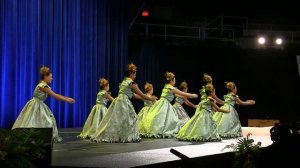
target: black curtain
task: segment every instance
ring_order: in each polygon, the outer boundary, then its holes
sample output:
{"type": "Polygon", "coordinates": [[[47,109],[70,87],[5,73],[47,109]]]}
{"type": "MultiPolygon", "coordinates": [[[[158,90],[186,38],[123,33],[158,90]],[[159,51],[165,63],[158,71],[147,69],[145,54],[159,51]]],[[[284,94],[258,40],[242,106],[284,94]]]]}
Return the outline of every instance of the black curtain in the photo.
{"type": "MultiPolygon", "coordinates": [[[[139,67],[143,72],[138,73],[147,75],[143,76],[137,76],[140,80],[153,82],[156,95],[160,96],[161,90],[163,86],[163,76],[166,71],[171,71],[175,73],[178,87],[181,81],[186,80],[189,85],[189,92],[198,93],[202,85],[202,81],[203,73],[208,73],[213,77],[218,97],[222,98],[226,93],[225,82],[232,81],[236,83],[238,88],[238,94],[241,99],[256,99],[257,105],[249,107],[236,106],[243,125],[247,125],[248,118],[272,119],[291,120],[300,120],[300,114],[298,109],[298,105],[300,101],[300,79],[297,68],[296,54],[300,51],[294,46],[286,46],[284,50],[276,49],[246,49],[240,48],[231,43],[223,43],[203,41],[178,42],[170,40],[163,41],[152,39],[146,40],[140,37],[130,36],[129,52],[132,60],[137,60],[139,67]]],[[[191,117],[194,113],[194,109],[185,107],[191,117]]],[[[198,103],[198,99],[191,102],[198,103]]]]}

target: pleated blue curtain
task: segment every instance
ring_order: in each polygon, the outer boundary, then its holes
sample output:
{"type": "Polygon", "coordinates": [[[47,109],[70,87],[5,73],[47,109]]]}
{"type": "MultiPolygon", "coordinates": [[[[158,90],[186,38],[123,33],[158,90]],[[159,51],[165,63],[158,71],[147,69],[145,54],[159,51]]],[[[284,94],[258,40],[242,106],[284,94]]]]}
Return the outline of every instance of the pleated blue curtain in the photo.
{"type": "Polygon", "coordinates": [[[0,3],[0,40],[1,44],[0,53],[0,123],[0,127],[10,128],[26,102],[32,98],[33,91],[39,80],[39,68],[43,65],[49,66],[52,70],[54,79],[51,85],[52,90],[67,96],[74,97],[76,103],[72,105],[49,98],[47,99],[46,103],[54,113],[59,127],[81,127],[95,102],[96,96],[99,90],[98,81],[99,77],[105,77],[109,79],[113,96],[116,96],[119,84],[123,77],[125,66],[128,61],[127,55],[128,31],[127,2],[123,0],[8,0],[2,0],[0,3]]]}

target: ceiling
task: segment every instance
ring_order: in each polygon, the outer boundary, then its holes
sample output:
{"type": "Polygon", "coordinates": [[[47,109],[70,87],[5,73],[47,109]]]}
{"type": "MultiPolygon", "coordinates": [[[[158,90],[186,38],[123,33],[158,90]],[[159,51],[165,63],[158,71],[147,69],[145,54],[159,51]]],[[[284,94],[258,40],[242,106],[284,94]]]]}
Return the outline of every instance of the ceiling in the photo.
{"type": "Polygon", "coordinates": [[[142,18],[138,15],[137,22],[168,23],[186,23],[186,20],[195,21],[200,20],[203,18],[213,19],[215,17],[220,15],[235,16],[245,16],[249,18],[249,22],[259,23],[278,24],[289,24],[296,25],[300,24],[300,19],[298,11],[300,6],[295,2],[286,2],[288,1],[275,2],[257,1],[257,0],[246,2],[248,1],[231,1],[227,0],[219,1],[213,1],[205,0],[207,1],[195,0],[130,0],[130,17],[132,18],[137,14],[139,10],[142,6],[149,11],[150,16],[146,19],[142,18]]]}

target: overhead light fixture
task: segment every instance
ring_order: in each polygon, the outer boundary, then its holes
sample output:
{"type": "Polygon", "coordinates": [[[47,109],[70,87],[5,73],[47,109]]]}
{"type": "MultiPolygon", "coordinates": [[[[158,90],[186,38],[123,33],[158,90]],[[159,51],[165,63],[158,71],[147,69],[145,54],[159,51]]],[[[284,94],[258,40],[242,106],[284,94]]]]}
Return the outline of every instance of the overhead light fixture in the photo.
{"type": "Polygon", "coordinates": [[[281,45],[283,42],[284,41],[280,38],[277,38],[275,41],[275,42],[277,45],[281,45]]]}
{"type": "Polygon", "coordinates": [[[266,40],[264,37],[259,37],[258,39],[258,43],[261,45],[265,44],[266,40]]]}

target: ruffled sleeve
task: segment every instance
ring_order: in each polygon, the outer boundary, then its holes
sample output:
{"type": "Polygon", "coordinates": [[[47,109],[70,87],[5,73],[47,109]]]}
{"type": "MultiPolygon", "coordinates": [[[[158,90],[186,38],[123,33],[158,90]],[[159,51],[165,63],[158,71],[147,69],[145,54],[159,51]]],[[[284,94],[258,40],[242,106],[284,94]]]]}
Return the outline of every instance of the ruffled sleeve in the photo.
{"type": "Polygon", "coordinates": [[[126,78],[126,82],[130,85],[131,84],[135,82],[130,78],[126,78]]]}
{"type": "Polygon", "coordinates": [[[45,83],[44,82],[40,82],[38,85],[40,88],[44,88],[49,87],[47,88],[51,89],[51,87],[45,83]]]}
{"type": "Polygon", "coordinates": [[[232,95],[233,100],[237,100],[235,99],[239,98],[239,96],[234,94],[232,94],[232,95]]]}
{"type": "Polygon", "coordinates": [[[205,89],[203,85],[202,87],[199,91],[200,95],[204,95],[205,93],[205,89]]]}
{"type": "Polygon", "coordinates": [[[101,90],[98,94],[98,96],[103,96],[107,94],[107,92],[105,90],[101,90]]]}
{"type": "Polygon", "coordinates": [[[175,88],[175,87],[171,85],[167,85],[167,87],[166,88],[170,90],[176,89],[175,88]]]}

